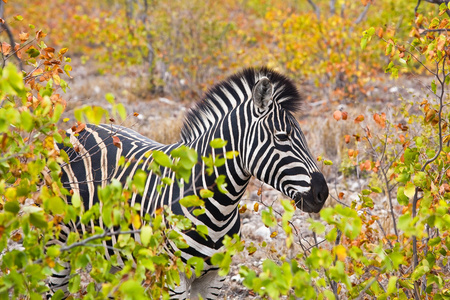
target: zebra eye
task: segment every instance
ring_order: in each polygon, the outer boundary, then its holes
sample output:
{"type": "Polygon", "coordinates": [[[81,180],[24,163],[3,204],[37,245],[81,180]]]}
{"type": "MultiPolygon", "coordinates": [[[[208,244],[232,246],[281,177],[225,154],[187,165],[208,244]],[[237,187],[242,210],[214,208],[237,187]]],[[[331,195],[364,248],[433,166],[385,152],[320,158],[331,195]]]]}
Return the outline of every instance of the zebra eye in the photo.
{"type": "Polygon", "coordinates": [[[275,138],[279,141],[284,142],[289,140],[289,135],[285,132],[277,132],[279,133],[275,133],[275,138]]]}

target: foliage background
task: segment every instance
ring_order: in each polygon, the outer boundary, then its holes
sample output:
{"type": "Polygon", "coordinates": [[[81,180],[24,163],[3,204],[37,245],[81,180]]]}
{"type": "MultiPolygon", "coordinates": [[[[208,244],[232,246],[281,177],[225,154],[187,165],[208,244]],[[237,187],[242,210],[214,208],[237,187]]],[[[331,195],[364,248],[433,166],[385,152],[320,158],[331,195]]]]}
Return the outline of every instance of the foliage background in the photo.
{"type": "MultiPolygon", "coordinates": [[[[28,175],[31,162],[40,161],[39,168],[49,167],[55,180],[59,171],[57,155],[51,151],[52,142],[63,137],[56,125],[65,130],[75,124],[74,112],[89,114],[90,108],[84,105],[94,105],[99,116],[113,117],[156,140],[167,143],[177,141],[184,110],[200,99],[209,86],[244,67],[266,65],[286,74],[296,82],[305,96],[304,110],[298,117],[309,142],[312,153],[316,155],[332,189],[329,204],[319,219],[291,209],[288,202],[279,202],[280,195],[255,181],[242,203],[244,248],[228,250],[235,253],[233,266],[221,266],[232,271],[223,296],[232,297],[244,293],[248,296],[277,298],[282,295],[310,298],[444,298],[448,296],[448,228],[449,168],[446,54],[446,9],[439,8],[440,1],[378,0],[346,1],[284,1],[272,0],[188,1],[128,0],[76,1],[40,0],[37,6],[27,1],[4,1],[3,17],[17,43],[25,72],[19,75],[10,67],[2,65],[2,84],[1,120],[20,129],[14,136],[18,143],[12,144],[8,129],[2,129],[3,170],[0,187],[2,210],[0,231],[3,253],[2,272],[11,276],[2,282],[0,293],[11,293],[11,285],[25,285],[13,293],[35,297],[44,289],[41,283],[61,252],[14,252],[10,247],[12,241],[43,241],[59,230],[43,226],[55,213],[44,200],[52,199],[65,208],[56,198],[61,192],[56,184],[42,196],[42,189],[24,188],[42,179],[38,171],[28,175]],[[28,197],[44,207],[44,212],[26,209],[28,197]],[[29,264],[37,259],[44,264],[44,272],[34,269],[29,264]],[[25,226],[39,227],[47,238],[42,239],[25,226]],[[14,84],[21,75],[25,79],[25,86],[14,84]],[[9,257],[16,264],[4,264],[9,257]],[[125,109],[130,115],[122,119],[125,109]],[[427,28],[440,31],[422,32],[427,28]]],[[[109,283],[105,290],[112,290],[123,278],[109,278],[100,271],[108,268],[98,263],[88,277],[109,283]]],[[[1,34],[3,61],[17,63],[11,51],[14,47],[4,29],[1,34]]],[[[131,281],[117,292],[128,296],[143,278],[137,271],[131,281]]],[[[89,260],[103,262],[91,248],[79,254],[87,260],[76,262],[81,269],[89,260]]],[[[125,225],[133,221],[133,207],[129,212],[125,225]]],[[[76,291],[81,282],[71,281],[71,290],[76,291]]],[[[126,239],[121,247],[137,247],[126,239]]],[[[84,287],[88,295],[93,294],[93,287],[84,287]]],[[[69,208],[64,217],[74,217],[69,208]]]]}

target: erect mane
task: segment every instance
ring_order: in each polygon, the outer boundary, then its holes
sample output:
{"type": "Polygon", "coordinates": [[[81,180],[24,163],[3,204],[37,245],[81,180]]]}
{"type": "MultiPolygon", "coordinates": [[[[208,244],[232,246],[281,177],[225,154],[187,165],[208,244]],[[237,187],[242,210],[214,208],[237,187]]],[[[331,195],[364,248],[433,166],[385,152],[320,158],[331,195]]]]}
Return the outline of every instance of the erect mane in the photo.
{"type": "Polygon", "coordinates": [[[181,133],[181,138],[184,143],[189,142],[200,136],[210,125],[215,123],[226,115],[230,111],[245,101],[251,101],[251,93],[254,86],[260,78],[266,76],[274,86],[273,99],[284,109],[290,112],[296,112],[301,108],[302,98],[299,92],[292,81],[283,75],[266,67],[257,69],[253,68],[247,68],[240,72],[229,77],[225,80],[213,86],[205,95],[202,100],[189,110],[185,118],[181,133]]]}

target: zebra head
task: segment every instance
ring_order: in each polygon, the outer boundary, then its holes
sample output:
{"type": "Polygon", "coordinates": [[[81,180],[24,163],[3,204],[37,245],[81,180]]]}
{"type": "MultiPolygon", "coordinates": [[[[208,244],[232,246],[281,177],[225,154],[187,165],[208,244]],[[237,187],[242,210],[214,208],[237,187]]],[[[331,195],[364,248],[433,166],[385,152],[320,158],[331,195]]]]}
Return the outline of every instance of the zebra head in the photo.
{"type": "Polygon", "coordinates": [[[274,72],[268,72],[256,78],[252,90],[249,109],[253,111],[249,131],[249,136],[246,149],[252,149],[246,153],[248,172],[260,180],[270,185],[295,201],[297,207],[306,212],[318,212],[323,206],[328,196],[328,188],[325,178],[318,168],[309,150],[303,133],[298,122],[290,112],[297,110],[300,99],[300,95],[292,82],[283,76],[274,72]]]}

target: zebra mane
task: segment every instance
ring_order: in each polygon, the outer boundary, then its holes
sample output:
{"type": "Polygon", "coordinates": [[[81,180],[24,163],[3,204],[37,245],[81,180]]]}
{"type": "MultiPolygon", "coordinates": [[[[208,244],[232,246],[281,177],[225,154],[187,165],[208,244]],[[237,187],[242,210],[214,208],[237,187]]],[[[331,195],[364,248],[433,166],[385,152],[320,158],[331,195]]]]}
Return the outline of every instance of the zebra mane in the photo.
{"type": "Polygon", "coordinates": [[[201,101],[196,104],[186,115],[181,132],[181,140],[186,143],[191,141],[198,137],[201,133],[192,128],[207,128],[212,124],[216,123],[220,118],[224,116],[235,107],[246,101],[251,101],[251,92],[254,86],[260,78],[265,76],[270,80],[274,87],[273,96],[273,101],[277,102],[282,108],[290,112],[296,112],[301,108],[302,102],[302,97],[292,81],[283,75],[266,67],[257,69],[253,68],[247,68],[240,72],[231,76],[210,88],[201,101]]]}

